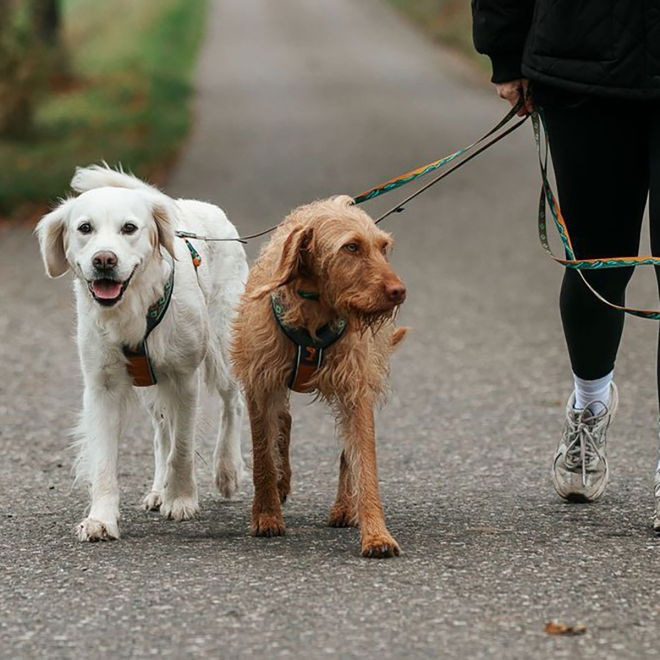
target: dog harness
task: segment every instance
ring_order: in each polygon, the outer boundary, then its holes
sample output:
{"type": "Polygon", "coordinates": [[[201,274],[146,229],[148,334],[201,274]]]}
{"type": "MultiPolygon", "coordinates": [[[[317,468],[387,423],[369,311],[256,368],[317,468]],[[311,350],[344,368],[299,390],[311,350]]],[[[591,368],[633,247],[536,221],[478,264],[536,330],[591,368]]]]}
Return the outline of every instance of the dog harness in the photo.
{"type": "MultiPolygon", "coordinates": [[[[286,336],[296,345],[296,353],[288,386],[292,391],[306,393],[314,390],[307,384],[322,365],[324,349],[335,343],[344,334],[347,324],[346,319],[340,318],[322,327],[318,332],[316,338],[312,337],[308,330],[304,328],[288,326],[283,320],[286,310],[278,294],[272,293],[271,298],[273,313],[277,323],[286,336]]],[[[318,300],[318,294],[302,291],[298,291],[299,296],[312,300],[318,300]]]]}
{"type": "Polygon", "coordinates": [[[158,382],[148,353],[147,339],[150,333],[158,326],[168,309],[172,295],[174,280],[174,263],[173,261],[170,275],[164,286],[163,295],[148,309],[146,317],[147,325],[145,336],[134,349],[126,344],[122,346],[124,356],[128,359],[127,370],[132,379],[132,385],[139,387],[151,386],[158,382]]]}
{"type": "MultiPolygon", "coordinates": [[[[132,380],[132,384],[137,387],[144,387],[157,384],[157,379],[149,355],[147,341],[148,336],[159,324],[163,318],[169,306],[172,296],[174,280],[174,261],[172,267],[170,275],[164,286],[163,295],[148,309],[146,317],[147,327],[145,335],[135,349],[125,344],[122,348],[124,355],[127,359],[127,369],[132,380]]],[[[184,239],[191,256],[192,262],[196,271],[202,262],[201,256],[188,240],[184,239]]]]}

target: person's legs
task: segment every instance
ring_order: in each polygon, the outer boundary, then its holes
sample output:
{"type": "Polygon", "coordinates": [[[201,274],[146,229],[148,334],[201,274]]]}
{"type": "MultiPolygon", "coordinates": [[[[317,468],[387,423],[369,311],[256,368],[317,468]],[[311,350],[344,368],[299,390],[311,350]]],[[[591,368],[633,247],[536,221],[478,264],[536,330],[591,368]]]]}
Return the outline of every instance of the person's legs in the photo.
{"type": "MultiPolygon", "coordinates": [[[[536,90],[536,102],[543,110],[547,125],[561,208],[567,224],[577,258],[637,255],[643,214],[648,188],[648,123],[640,116],[640,103],[583,97],[542,87],[536,90]]],[[[561,317],[577,390],[569,400],[565,430],[553,464],[553,480],[558,493],[565,498],[592,501],[601,495],[607,483],[607,463],[605,453],[605,434],[616,405],[616,391],[611,380],[623,327],[624,313],[609,307],[597,299],[587,288],[578,272],[567,268],[564,275],[560,298],[561,317]],[[588,438],[584,432],[585,426],[589,428],[588,438]]],[[[590,284],[607,299],[616,304],[624,304],[626,287],[633,269],[624,268],[595,271],[583,271],[590,284]]]]}
{"type": "MultiPolygon", "coordinates": [[[[648,134],[646,117],[640,117],[639,103],[595,98],[586,99],[564,93],[556,105],[549,103],[543,107],[547,125],[560,205],[567,224],[577,258],[589,258],[637,255],[641,226],[648,188],[648,134]]],[[[589,380],[601,378],[613,370],[624,322],[624,313],[606,306],[591,293],[575,270],[566,268],[560,294],[560,310],[572,367],[578,377],[589,380]]],[[[626,286],[632,274],[632,267],[583,272],[590,284],[607,299],[617,304],[624,304],[626,286]]]]}

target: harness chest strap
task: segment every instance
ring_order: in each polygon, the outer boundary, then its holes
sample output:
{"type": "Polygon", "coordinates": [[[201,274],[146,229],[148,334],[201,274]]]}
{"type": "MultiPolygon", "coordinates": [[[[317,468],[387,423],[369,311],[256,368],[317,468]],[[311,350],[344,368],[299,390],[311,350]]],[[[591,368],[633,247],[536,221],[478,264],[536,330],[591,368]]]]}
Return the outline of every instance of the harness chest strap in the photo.
{"type": "MultiPolygon", "coordinates": [[[[294,392],[308,393],[314,389],[308,384],[323,363],[323,350],[336,342],[344,334],[347,324],[345,319],[339,319],[322,327],[318,332],[316,338],[312,337],[306,328],[292,327],[284,323],[283,319],[286,310],[278,295],[274,293],[271,297],[272,309],[277,323],[286,336],[296,345],[296,353],[288,386],[294,392]]],[[[304,298],[317,299],[304,292],[299,292],[304,298]]]]}
{"type": "Polygon", "coordinates": [[[144,337],[134,349],[126,344],[122,346],[123,353],[127,360],[127,370],[132,379],[132,385],[140,387],[150,386],[158,383],[150,359],[146,340],[155,327],[160,323],[168,308],[171,300],[174,280],[174,263],[173,261],[170,275],[164,286],[163,294],[149,309],[146,316],[147,326],[146,332],[144,337]]]}
{"type": "MultiPolygon", "coordinates": [[[[164,286],[163,294],[149,309],[146,316],[147,326],[145,335],[135,349],[127,345],[122,346],[123,353],[127,360],[127,370],[132,380],[133,386],[144,387],[157,384],[157,380],[148,352],[147,338],[154,328],[160,323],[168,308],[171,300],[174,280],[174,261],[172,267],[170,275],[164,286]]],[[[187,238],[183,239],[189,251],[193,265],[196,271],[203,261],[200,255],[187,238]]]]}

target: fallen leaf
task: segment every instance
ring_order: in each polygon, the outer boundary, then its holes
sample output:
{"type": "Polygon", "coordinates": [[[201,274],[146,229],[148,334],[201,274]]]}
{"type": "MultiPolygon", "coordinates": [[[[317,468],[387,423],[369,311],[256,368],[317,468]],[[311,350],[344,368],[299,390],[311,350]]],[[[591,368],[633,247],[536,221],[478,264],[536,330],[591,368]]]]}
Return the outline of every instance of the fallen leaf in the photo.
{"type": "Polygon", "coordinates": [[[582,624],[573,624],[573,625],[552,621],[550,621],[545,624],[545,633],[552,635],[564,635],[571,636],[584,634],[586,631],[586,626],[582,624]]]}

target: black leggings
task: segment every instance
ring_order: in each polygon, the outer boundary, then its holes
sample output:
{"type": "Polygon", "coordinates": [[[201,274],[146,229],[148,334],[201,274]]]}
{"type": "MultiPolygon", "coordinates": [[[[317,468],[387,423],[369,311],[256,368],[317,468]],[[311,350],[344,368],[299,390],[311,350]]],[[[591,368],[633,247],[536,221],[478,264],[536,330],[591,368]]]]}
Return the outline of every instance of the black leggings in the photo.
{"type": "MultiPolygon", "coordinates": [[[[567,224],[577,258],[588,258],[637,255],[646,198],[650,197],[650,232],[652,253],[660,256],[660,102],[601,98],[582,95],[535,84],[534,99],[544,113],[548,128],[550,148],[556,176],[560,205],[567,224]]],[[[601,303],[587,288],[576,271],[566,268],[561,289],[560,311],[572,367],[575,374],[584,379],[599,379],[613,369],[626,315],[601,303]]],[[[583,272],[590,284],[607,299],[617,304],[624,304],[626,287],[633,273],[632,267],[583,272]]],[[[655,268],[656,275],[660,287],[660,268],[655,268]]],[[[660,368],[657,381],[660,389],[660,368]]]]}

